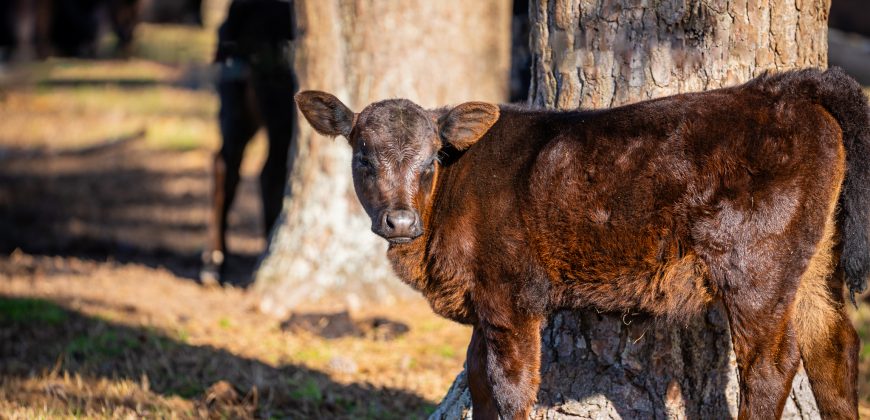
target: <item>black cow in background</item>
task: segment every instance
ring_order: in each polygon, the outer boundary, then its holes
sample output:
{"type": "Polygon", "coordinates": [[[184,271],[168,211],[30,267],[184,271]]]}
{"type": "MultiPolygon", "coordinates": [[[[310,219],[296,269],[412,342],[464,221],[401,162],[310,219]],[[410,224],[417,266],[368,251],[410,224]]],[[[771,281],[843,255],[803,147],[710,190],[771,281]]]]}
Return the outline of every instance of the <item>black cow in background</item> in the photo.
{"type": "Polygon", "coordinates": [[[870,84],[870,0],[832,0],[829,18],[828,57],[828,65],[841,67],[862,84],[866,85],[870,84]]]}
{"type": "Polygon", "coordinates": [[[47,34],[37,30],[37,49],[40,56],[55,55],[69,57],[95,57],[96,55],[100,22],[98,12],[101,0],[53,0],[48,3],[50,17],[47,34]]]}
{"type": "Polygon", "coordinates": [[[165,23],[188,24],[203,25],[203,19],[202,12],[203,0],[141,0],[143,13],[142,16],[142,21],[156,23],[165,23]]]}
{"type": "Polygon", "coordinates": [[[866,0],[832,0],[831,5],[829,19],[829,27],[838,29],[845,32],[859,34],[870,38],[870,3],[866,0]]]}
{"type": "Polygon", "coordinates": [[[117,49],[121,54],[125,56],[129,55],[133,40],[134,31],[140,20],[140,0],[109,0],[107,6],[108,16],[113,30],[118,40],[117,49]]]}
{"type": "Polygon", "coordinates": [[[92,57],[96,55],[101,26],[103,19],[107,20],[118,39],[117,47],[119,52],[126,55],[132,43],[134,29],[139,20],[140,0],[0,0],[0,60],[6,61],[11,58],[17,49],[32,45],[39,59],[54,56],[79,57],[92,57]]]}
{"type": "Polygon", "coordinates": [[[219,114],[222,145],[213,162],[214,186],[208,244],[203,256],[203,267],[200,278],[205,283],[219,282],[224,269],[227,250],[225,238],[228,212],[232,204],[240,178],[240,168],[245,147],[260,127],[265,127],[268,134],[268,155],[260,175],[260,183],[265,233],[267,237],[280,213],[288,169],[288,153],[293,134],[295,114],[293,96],[297,88],[291,60],[291,42],[294,37],[293,7],[291,1],[273,0],[234,0],[230,7],[226,20],[219,30],[219,43],[215,60],[220,66],[220,77],[217,86],[221,104],[219,114]]]}
{"type": "Polygon", "coordinates": [[[15,28],[15,19],[16,21],[14,2],[9,0],[2,0],[0,3],[0,63],[7,61],[16,47],[17,39],[15,28]]]}

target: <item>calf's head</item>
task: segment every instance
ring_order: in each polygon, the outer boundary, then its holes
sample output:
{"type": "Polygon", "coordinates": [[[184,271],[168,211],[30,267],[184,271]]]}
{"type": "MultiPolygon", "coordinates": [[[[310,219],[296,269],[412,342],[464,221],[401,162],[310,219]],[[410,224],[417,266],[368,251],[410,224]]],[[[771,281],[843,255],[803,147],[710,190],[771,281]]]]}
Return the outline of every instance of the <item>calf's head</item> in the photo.
{"type": "Polygon", "coordinates": [[[353,148],[352,169],[355,190],[363,207],[371,219],[372,231],[393,243],[406,243],[422,235],[424,228],[420,213],[430,206],[434,189],[440,168],[439,153],[446,146],[461,151],[473,145],[498,120],[499,110],[495,105],[479,102],[468,102],[449,109],[434,111],[426,110],[408,100],[394,99],[373,103],[357,114],[352,111],[333,95],[317,91],[303,91],[294,97],[301,112],[318,133],[329,136],[344,136],[353,148]]]}

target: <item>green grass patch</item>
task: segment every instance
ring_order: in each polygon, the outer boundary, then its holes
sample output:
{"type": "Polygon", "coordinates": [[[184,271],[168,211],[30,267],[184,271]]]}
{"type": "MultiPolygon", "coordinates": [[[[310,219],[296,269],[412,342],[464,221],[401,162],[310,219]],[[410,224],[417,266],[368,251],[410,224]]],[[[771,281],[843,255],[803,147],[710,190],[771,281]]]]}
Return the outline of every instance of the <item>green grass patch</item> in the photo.
{"type": "MultiPolygon", "coordinates": [[[[375,402],[371,402],[365,405],[357,405],[351,410],[349,412],[352,418],[357,418],[371,420],[396,420],[409,418],[407,415],[403,416],[389,410],[381,404],[375,402]]],[[[423,414],[427,412],[434,412],[435,406],[433,405],[428,405],[420,409],[419,416],[409,417],[412,418],[424,418],[428,416],[423,414]]]]}
{"type": "Polygon", "coordinates": [[[294,361],[311,362],[324,362],[328,360],[331,355],[329,349],[323,348],[323,349],[315,347],[306,347],[294,353],[292,357],[294,361]]]}
{"type": "Polygon", "coordinates": [[[185,378],[181,383],[167,390],[167,393],[178,396],[182,398],[189,399],[202,395],[205,391],[205,387],[193,378],[185,378]]]}
{"type": "Polygon", "coordinates": [[[438,320],[427,320],[418,326],[419,331],[426,333],[430,333],[435,332],[443,328],[444,324],[438,320]]]}
{"type": "Polygon", "coordinates": [[[52,325],[56,325],[60,324],[66,320],[68,316],[67,312],[59,306],[46,300],[29,298],[0,298],[0,323],[38,323],[52,325]]]}
{"type": "Polygon", "coordinates": [[[291,397],[295,399],[310,402],[316,404],[320,404],[323,400],[323,395],[319,385],[314,379],[306,378],[299,384],[291,384],[293,388],[290,393],[291,397]]]}
{"type": "Polygon", "coordinates": [[[175,334],[177,340],[181,343],[188,343],[188,342],[190,338],[190,333],[185,328],[181,327],[180,327],[176,329],[175,334]]]}
{"type": "Polygon", "coordinates": [[[131,337],[124,335],[113,329],[108,329],[76,337],[66,346],[66,353],[72,356],[86,359],[101,358],[115,358],[121,356],[125,349],[135,350],[142,346],[140,343],[131,337]]]}
{"type": "Polygon", "coordinates": [[[230,329],[232,326],[231,320],[225,317],[221,317],[218,323],[221,329],[230,329]]]}
{"type": "Polygon", "coordinates": [[[202,147],[206,147],[215,143],[218,137],[217,126],[210,121],[187,118],[183,119],[156,119],[147,127],[146,144],[150,147],[156,149],[182,152],[196,149],[202,147]]]}
{"type": "Polygon", "coordinates": [[[447,345],[441,345],[436,347],[436,352],[441,356],[447,358],[452,358],[456,357],[456,350],[454,347],[447,345]]]}

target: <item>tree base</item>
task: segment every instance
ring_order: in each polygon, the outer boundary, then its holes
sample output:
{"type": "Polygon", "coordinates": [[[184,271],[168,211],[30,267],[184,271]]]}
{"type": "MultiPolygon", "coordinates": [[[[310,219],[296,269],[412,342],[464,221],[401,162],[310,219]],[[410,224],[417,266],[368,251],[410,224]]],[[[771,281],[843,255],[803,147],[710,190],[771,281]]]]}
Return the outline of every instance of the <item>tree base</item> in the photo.
{"type": "MultiPolygon", "coordinates": [[[[685,326],[666,325],[655,320],[635,320],[588,311],[584,312],[564,311],[554,314],[542,334],[541,388],[531,419],[613,419],[736,418],[739,404],[737,368],[723,307],[715,306],[706,315],[685,326]]],[[[816,419],[820,416],[807,378],[802,367],[795,378],[782,418],[787,419],[816,419]]],[[[471,402],[465,372],[461,372],[430,419],[471,419],[471,402]]]]}

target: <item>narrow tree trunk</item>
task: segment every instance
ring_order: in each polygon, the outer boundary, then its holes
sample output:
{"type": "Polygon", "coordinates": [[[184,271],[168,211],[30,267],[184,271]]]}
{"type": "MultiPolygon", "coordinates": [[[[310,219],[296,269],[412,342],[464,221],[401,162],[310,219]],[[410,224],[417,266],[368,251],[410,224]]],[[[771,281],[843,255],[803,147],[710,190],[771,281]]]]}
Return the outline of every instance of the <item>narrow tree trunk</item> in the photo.
{"type": "MultiPolygon", "coordinates": [[[[829,0],[537,0],[530,7],[533,62],[531,100],[536,105],[555,109],[605,108],[676,93],[711,89],[743,82],[765,71],[826,65],[826,23],[829,0]]],[[[704,316],[687,325],[666,325],[650,319],[585,312],[563,311],[552,316],[542,335],[542,383],[532,418],[736,418],[739,397],[736,364],[723,308],[715,306],[704,316]]],[[[818,412],[806,377],[802,370],[795,379],[783,418],[818,418],[818,412]]],[[[459,376],[432,418],[441,419],[470,418],[470,399],[464,373],[459,376]]]]}
{"type": "MultiPolygon", "coordinates": [[[[510,0],[447,1],[411,0],[296,0],[296,8],[299,36],[295,62],[301,89],[316,89],[333,93],[357,112],[370,102],[395,97],[405,97],[427,107],[472,100],[499,101],[506,100],[510,42],[510,0]]],[[[416,294],[396,279],[386,259],[386,242],[370,233],[370,222],[359,205],[353,189],[350,170],[350,148],[343,139],[331,140],[318,135],[303,121],[300,125],[292,153],[293,163],[282,216],[272,236],[267,253],[256,274],[255,288],[263,294],[262,309],[279,315],[303,303],[333,304],[354,307],[370,303],[390,303],[416,294]]]]}

